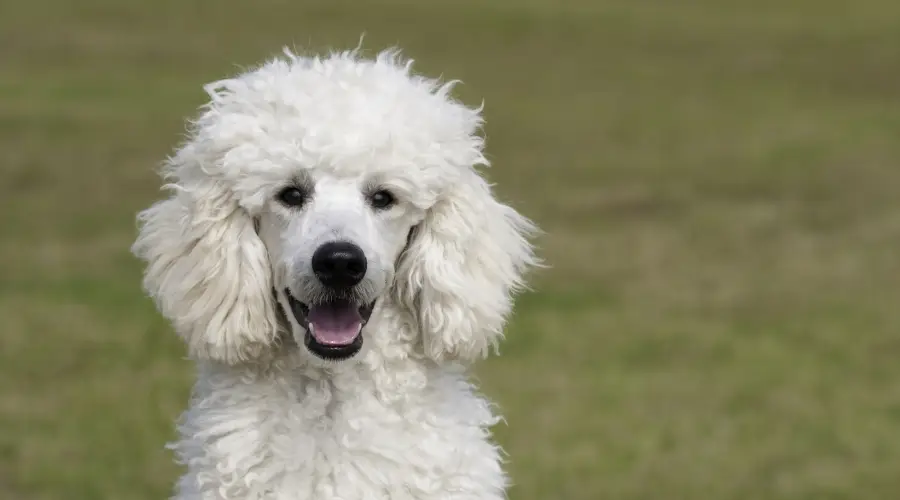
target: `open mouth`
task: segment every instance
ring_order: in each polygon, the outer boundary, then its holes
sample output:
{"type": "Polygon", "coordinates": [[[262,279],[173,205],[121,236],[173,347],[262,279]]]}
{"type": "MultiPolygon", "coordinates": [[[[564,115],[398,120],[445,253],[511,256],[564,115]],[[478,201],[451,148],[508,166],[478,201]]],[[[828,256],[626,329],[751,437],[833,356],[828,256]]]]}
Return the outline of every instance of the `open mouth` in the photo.
{"type": "Polygon", "coordinates": [[[289,290],[285,289],[292,314],[298,323],[306,329],[304,344],[314,354],[327,360],[341,360],[350,358],[359,352],[363,344],[362,330],[372,314],[375,302],[361,306],[345,299],[335,299],[320,303],[307,305],[294,298],[289,290]]]}

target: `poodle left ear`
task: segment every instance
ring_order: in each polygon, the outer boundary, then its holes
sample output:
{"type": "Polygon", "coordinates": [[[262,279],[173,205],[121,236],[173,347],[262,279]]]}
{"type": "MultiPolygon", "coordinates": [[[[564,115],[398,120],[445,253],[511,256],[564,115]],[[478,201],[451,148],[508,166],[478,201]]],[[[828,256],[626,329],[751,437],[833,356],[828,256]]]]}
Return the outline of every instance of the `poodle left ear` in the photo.
{"type": "Polygon", "coordinates": [[[455,359],[468,362],[485,357],[499,342],[506,319],[512,307],[513,295],[524,286],[523,275],[527,268],[538,263],[527,238],[537,230],[532,223],[513,209],[495,199],[487,182],[473,169],[466,168],[461,179],[428,211],[424,221],[414,229],[409,243],[398,265],[396,291],[400,302],[415,313],[421,333],[425,354],[434,360],[455,359]]]}
{"type": "Polygon", "coordinates": [[[276,340],[279,328],[272,294],[271,273],[266,248],[256,233],[253,220],[234,199],[234,195],[220,181],[210,177],[185,149],[170,164],[169,176],[175,182],[169,186],[174,192],[170,198],[159,202],[139,214],[140,232],[132,248],[133,252],[147,263],[144,276],[144,287],[156,303],[161,313],[171,321],[175,330],[187,342],[191,356],[233,364],[257,358],[276,340]]]}

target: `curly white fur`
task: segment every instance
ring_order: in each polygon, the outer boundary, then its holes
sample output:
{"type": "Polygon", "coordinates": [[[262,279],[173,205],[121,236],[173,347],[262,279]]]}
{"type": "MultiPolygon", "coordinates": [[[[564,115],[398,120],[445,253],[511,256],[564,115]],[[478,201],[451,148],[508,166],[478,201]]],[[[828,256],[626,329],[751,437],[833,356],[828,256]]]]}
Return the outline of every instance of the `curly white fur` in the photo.
{"type": "Polygon", "coordinates": [[[413,75],[394,50],[367,61],[353,50],[320,58],[299,57],[290,52],[253,70],[206,86],[211,99],[193,125],[187,142],[168,160],[165,171],[171,196],[140,213],[140,233],[132,250],[147,263],[144,285],[198,362],[198,378],[174,448],[187,469],[177,488],[178,499],[377,500],[499,500],[506,495],[499,448],[491,443],[489,429],[499,419],[466,379],[465,365],[487,354],[498,341],[524,271],[536,262],[527,238],[534,228],[528,220],[497,200],[474,167],[487,164],[482,152],[480,109],[469,109],[448,96],[452,85],[413,75]],[[359,292],[377,305],[363,332],[365,349],[349,361],[323,362],[302,347],[303,326],[278,312],[287,300],[281,289],[312,297],[318,292],[307,266],[312,249],[329,238],[349,239],[363,248],[371,266],[359,292]],[[309,187],[312,200],[301,209],[286,207],[277,200],[279,189],[297,182],[309,187]],[[374,211],[365,202],[366,192],[376,187],[389,189],[398,201],[390,210],[374,211]]]}

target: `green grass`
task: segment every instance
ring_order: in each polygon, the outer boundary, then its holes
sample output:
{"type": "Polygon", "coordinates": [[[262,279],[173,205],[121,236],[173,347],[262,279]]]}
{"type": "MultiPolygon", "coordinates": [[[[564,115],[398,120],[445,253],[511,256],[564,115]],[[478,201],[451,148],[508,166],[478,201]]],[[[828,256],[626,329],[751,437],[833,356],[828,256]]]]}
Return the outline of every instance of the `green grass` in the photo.
{"type": "Polygon", "coordinates": [[[173,436],[173,420],[184,407],[192,371],[181,344],[140,292],[140,266],[127,252],[135,234],[134,213],[159,196],[154,170],[183,134],[183,120],[203,102],[202,84],[261,61],[284,46],[351,48],[364,31],[371,51],[398,43],[425,73],[465,80],[458,94],[473,105],[485,98],[491,175],[503,197],[542,225],[541,253],[552,267],[533,275],[534,292],[521,297],[502,355],[481,365],[478,378],[508,418],[496,433],[511,457],[512,500],[894,499],[900,497],[900,252],[900,3],[892,0],[820,1],[644,0],[278,1],[158,2],[33,0],[0,6],[0,465],[0,499],[166,499],[178,471],[162,445],[173,436]]]}

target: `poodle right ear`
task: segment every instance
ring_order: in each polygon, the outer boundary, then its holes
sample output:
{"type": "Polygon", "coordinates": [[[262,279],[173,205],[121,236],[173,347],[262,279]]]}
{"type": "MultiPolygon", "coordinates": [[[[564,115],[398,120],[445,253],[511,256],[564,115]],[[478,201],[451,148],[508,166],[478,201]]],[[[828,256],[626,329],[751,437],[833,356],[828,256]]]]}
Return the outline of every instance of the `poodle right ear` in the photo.
{"type": "Polygon", "coordinates": [[[495,199],[488,183],[472,169],[467,169],[460,180],[427,213],[424,221],[411,232],[409,242],[399,262],[395,289],[398,299],[417,318],[425,354],[436,361],[451,359],[470,362],[486,356],[499,342],[506,319],[511,310],[514,294],[524,288],[524,274],[528,268],[541,265],[528,239],[538,231],[534,224],[512,208],[495,199]]]}
{"type": "Polygon", "coordinates": [[[139,234],[132,248],[133,253],[147,263],[143,282],[145,290],[155,301],[160,312],[171,321],[175,330],[187,343],[192,357],[235,364],[258,357],[277,339],[279,326],[272,291],[272,278],[266,248],[256,233],[253,219],[235,200],[233,194],[221,182],[206,175],[200,165],[183,162],[185,155],[176,155],[168,175],[174,182],[167,186],[174,192],[169,199],[158,202],[139,214],[139,234]]]}

